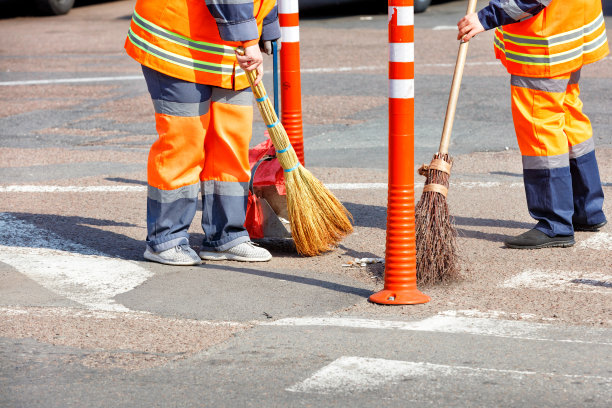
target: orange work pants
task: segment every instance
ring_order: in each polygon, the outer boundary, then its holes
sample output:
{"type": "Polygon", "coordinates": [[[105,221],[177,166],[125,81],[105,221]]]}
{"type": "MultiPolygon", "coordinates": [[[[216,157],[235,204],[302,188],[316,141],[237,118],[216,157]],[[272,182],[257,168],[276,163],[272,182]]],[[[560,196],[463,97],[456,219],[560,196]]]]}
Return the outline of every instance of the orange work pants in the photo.
{"type": "Polygon", "coordinates": [[[605,221],[605,216],[602,210],[603,202],[603,193],[595,154],[590,121],[583,112],[579,86],[580,70],[570,74],[549,78],[535,78],[512,75],[511,80],[512,114],[518,142],[522,157],[524,182],[528,209],[532,217],[538,221],[536,228],[550,236],[565,235],[573,235],[573,224],[592,225],[605,221]]]}
{"type": "Polygon", "coordinates": [[[202,197],[202,227],[205,235],[202,248],[222,251],[249,240],[248,234],[244,226],[250,174],[248,152],[252,129],[253,106],[251,89],[236,91],[179,80],[143,66],[143,71],[155,110],[156,128],[159,136],[150,149],[148,163],[147,244],[156,252],[188,243],[188,230],[197,210],[198,199],[200,192],[202,197]]]}

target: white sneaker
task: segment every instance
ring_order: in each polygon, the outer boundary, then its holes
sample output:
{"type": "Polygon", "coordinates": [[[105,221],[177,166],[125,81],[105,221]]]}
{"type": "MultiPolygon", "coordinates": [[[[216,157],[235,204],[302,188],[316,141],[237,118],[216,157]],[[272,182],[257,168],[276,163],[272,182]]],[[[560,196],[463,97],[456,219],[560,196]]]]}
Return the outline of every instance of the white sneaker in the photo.
{"type": "Polygon", "coordinates": [[[256,246],[253,242],[248,241],[237,245],[225,251],[210,251],[202,250],[199,254],[200,258],[213,261],[218,260],[230,260],[248,262],[258,262],[269,261],[272,257],[269,251],[263,248],[256,246]]]}
{"type": "Polygon", "coordinates": [[[154,252],[148,245],[144,253],[144,258],[151,261],[169,265],[196,265],[202,262],[194,250],[189,247],[189,245],[184,244],[159,252],[154,252]]]}

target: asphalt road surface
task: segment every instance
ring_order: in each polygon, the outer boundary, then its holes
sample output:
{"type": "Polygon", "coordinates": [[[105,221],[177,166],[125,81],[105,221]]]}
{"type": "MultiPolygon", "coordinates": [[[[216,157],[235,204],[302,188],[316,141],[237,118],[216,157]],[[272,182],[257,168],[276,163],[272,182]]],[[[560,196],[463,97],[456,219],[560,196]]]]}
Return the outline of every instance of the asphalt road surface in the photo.
{"type": "MultiPolygon", "coordinates": [[[[367,302],[369,295],[383,288],[387,192],[387,15],[384,7],[320,11],[302,16],[300,30],[305,154],[307,167],[333,191],[355,217],[355,231],[336,249],[314,259],[297,256],[289,240],[262,241],[275,257],[267,264],[208,263],[191,267],[165,266],[144,261],[147,150],[156,136],[151,103],[138,66],[122,49],[134,0],[106,2],[88,1],[62,17],[35,17],[22,8],[0,18],[0,72],[0,407],[194,407],[383,406],[608,407],[612,398],[612,226],[595,233],[577,232],[575,247],[526,251],[504,249],[502,241],[533,226],[525,205],[520,159],[509,113],[509,77],[492,56],[491,32],[471,40],[450,149],[455,159],[448,202],[458,230],[461,279],[447,284],[419,288],[432,298],[428,304],[409,306],[381,306],[367,302]]],[[[415,16],[415,167],[430,160],[439,142],[457,49],[454,26],[465,10],[465,1],[436,2],[424,13],[415,16]]],[[[612,59],[608,58],[583,70],[581,85],[585,110],[592,120],[605,195],[612,195],[612,59]]],[[[202,237],[198,212],[191,229],[191,244],[196,250],[202,237]]],[[[252,145],[264,141],[264,123],[256,117],[252,145]]],[[[266,59],[265,87],[272,90],[271,59],[266,59]]],[[[417,176],[414,196],[419,199],[423,182],[417,176]]]]}

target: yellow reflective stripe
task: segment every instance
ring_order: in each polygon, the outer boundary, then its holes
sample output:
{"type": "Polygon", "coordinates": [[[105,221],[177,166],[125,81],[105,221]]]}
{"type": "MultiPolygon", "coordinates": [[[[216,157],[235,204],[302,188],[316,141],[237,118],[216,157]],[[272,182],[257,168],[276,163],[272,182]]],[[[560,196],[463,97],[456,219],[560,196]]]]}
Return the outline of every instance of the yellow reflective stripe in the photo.
{"type": "Polygon", "coordinates": [[[506,59],[518,63],[528,65],[554,65],[564,63],[580,57],[586,53],[594,52],[607,42],[602,40],[606,35],[604,31],[602,34],[593,40],[572,49],[558,53],[546,55],[536,55],[516,52],[501,48],[499,45],[495,44],[500,50],[506,54],[506,59]],[[534,59],[545,59],[549,61],[541,62],[532,62],[511,58],[512,54],[517,57],[522,57],[534,59]],[[592,50],[588,49],[590,45],[598,43],[596,42],[601,42],[601,45],[596,47],[592,50]],[[568,57],[563,59],[563,55],[574,54],[568,57]],[[580,50],[579,54],[575,53],[580,50]],[[558,58],[562,59],[557,60],[558,58]]]}
{"type": "Polygon", "coordinates": [[[604,25],[604,21],[601,14],[591,21],[578,28],[548,37],[541,37],[529,36],[506,32],[505,32],[502,27],[495,28],[504,35],[504,41],[510,43],[521,46],[540,47],[548,47],[560,45],[572,42],[587,36],[600,29],[604,25]],[[585,30],[600,18],[602,18],[600,24],[587,31],[585,30]],[[522,42],[513,40],[509,38],[515,38],[535,41],[533,42],[522,42]],[[555,41],[555,39],[561,38],[569,35],[568,39],[560,41],[555,41]]]}
{"type": "Polygon", "coordinates": [[[154,55],[155,57],[170,63],[190,69],[216,74],[231,74],[234,68],[233,64],[221,64],[193,59],[188,58],[181,55],[170,52],[159,47],[145,40],[136,34],[130,29],[127,35],[135,37],[136,40],[146,45],[150,50],[134,41],[130,41],[132,44],[148,54],[154,55]],[[219,69],[207,69],[196,65],[196,64],[212,66],[219,69]]]}
{"type": "Polygon", "coordinates": [[[170,31],[145,19],[134,10],[134,15],[132,21],[141,28],[152,35],[176,44],[181,45],[194,50],[220,55],[235,55],[235,47],[195,40],[170,31]],[[156,31],[160,32],[158,34],[144,25],[149,25],[156,31]],[[209,48],[219,49],[219,51],[210,50],[209,48]]]}
{"type": "Polygon", "coordinates": [[[565,63],[575,59],[579,57],[573,57],[553,62],[547,61],[549,62],[533,62],[519,61],[521,60],[514,59],[509,56],[508,55],[508,51],[506,51],[506,59],[507,61],[511,61],[519,64],[537,66],[546,66],[546,65],[550,66],[565,63]]]}

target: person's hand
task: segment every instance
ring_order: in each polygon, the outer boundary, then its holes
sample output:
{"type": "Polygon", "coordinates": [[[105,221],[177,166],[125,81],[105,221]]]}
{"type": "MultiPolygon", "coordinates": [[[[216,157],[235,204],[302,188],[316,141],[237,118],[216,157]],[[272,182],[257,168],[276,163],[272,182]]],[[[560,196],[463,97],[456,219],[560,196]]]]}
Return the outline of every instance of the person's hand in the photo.
{"type": "Polygon", "coordinates": [[[238,63],[241,68],[246,71],[251,71],[256,70],[257,76],[253,84],[253,85],[257,85],[263,77],[263,57],[258,44],[255,44],[244,48],[244,55],[236,54],[238,63]]]}
{"type": "Polygon", "coordinates": [[[483,27],[478,18],[477,13],[470,13],[462,18],[457,24],[459,32],[458,31],[457,39],[466,42],[479,33],[485,31],[484,27],[483,27]]]}
{"type": "Polygon", "coordinates": [[[260,51],[268,55],[272,55],[272,41],[266,41],[260,40],[259,45],[260,51]]]}

